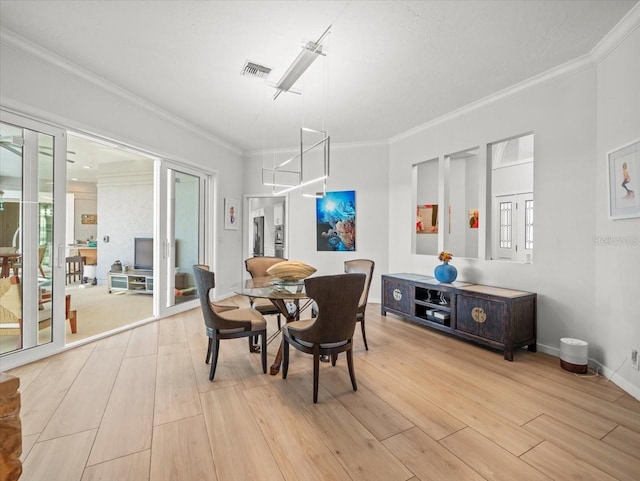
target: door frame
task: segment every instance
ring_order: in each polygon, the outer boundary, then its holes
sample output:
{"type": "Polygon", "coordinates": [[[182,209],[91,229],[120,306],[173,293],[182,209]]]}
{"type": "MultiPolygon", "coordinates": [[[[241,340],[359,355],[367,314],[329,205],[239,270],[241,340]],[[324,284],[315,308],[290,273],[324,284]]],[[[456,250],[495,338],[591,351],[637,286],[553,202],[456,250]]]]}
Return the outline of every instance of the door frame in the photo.
{"type": "MultiPolygon", "coordinates": [[[[36,296],[23,296],[23,319],[33,319],[32,323],[23,321],[23,345],[22,349],[1,355],[2,369],[5,370],[55,354],[63,350],[65,346],[65,284],[64,279],[65,257],[64,243],[66,208],[66,164],[67,134],[64,128],[0,108],[0,122],[10,124],[27,130],[23,152],[23,191],[37,199],[38,192],[38,151],[33,149],[31,132],[42,133],[53,137],[53,224],[51,246],[52,311],[51,332],[51,341],[37,346],[38,326],[38,301],[36,296]]],[[[23,292],[38,292],[37,278],[23,274],[37,272],[38,261],[37,256],[37,241],[35,235],[38,227],[32,211],[31,215],[23,216],[21,223],[23,244],[22,248],[23,252],[22,285],[23,292]]]]}
{"type": "Polygon", "coordinates": [[[285,212],[284,213],[284,257],[289,257],[289,226],[290,222],[289,193],[279,195],[267,194],[243,194],[243,207],[244,216],[242,242],[242,256],[241,279],[244,281],[251,277],[244,267],[244,261],[249,255],[249,249],[252,244],[253,220],[250,215],[250,205],[252,199],[271,198],[283,198],[285,212]]]}

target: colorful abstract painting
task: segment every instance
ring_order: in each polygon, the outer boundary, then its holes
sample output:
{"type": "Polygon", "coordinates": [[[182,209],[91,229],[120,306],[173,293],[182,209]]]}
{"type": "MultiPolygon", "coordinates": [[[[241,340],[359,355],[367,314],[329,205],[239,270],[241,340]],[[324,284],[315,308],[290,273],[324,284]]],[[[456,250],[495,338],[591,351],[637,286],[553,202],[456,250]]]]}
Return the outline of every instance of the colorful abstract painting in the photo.
{"type": "Polygon", "coordinates": [[[325,196],[316,200],[317,232],[317,251],[355,251],[356,241],[356,212],[355,191],[339,191],[337,192],[327,192],[325,196]]]}

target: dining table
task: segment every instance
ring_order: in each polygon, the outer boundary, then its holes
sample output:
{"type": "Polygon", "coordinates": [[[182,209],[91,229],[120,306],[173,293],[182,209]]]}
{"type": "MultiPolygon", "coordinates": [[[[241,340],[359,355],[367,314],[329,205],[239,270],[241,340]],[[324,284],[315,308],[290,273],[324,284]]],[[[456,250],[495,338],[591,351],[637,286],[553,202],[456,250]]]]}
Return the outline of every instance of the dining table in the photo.
{"type": "MultiPolygon", "coordinates": [[[[284,317],[286,323],[300,319],[300,313],[312,304],[314,301],[306,296],[304,280],[288,281],[282,280],[273,276],[251,278],[232,286],[234,293],[250,298],[257,298],[268,299],[277,307],[284,317]]],[[[282,344],[280,344],[275,360],[270,369],[270,375],[276,375],[280,370],[282,359],[282,344]]],[[[279,329],[269,337],[267,342],[270,343],[280,335],[282,329],[279,329]]]]}

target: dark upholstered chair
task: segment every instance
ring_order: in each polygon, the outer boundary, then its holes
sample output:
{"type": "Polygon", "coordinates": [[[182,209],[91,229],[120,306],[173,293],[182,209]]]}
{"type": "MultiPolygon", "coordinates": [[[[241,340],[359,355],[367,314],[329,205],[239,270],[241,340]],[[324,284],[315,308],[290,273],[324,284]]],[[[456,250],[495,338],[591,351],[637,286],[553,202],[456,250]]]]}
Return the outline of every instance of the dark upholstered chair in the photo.
{"type": "Polygon", "coordinates": [[[193,270],[206,328],[206,333],[209,338],[208,347],[205,362],[209,363],[211,358],[210,380],[214,379],[219,349],[219,340],[224,339],[233,339],[247,336],[249,340],[249,349],[252,350],[252,337],[261,336],[261,347],[262,369],[266,373],[267,350],[266,337],[266,322],[263,316],[257,310],[248,308],[227,310],[223,307],[217,306],[211,303],[209,298],[210,292],[215,286],[215,274],[202,266],[193,265],[193,270]]]}
{"type": "Polygon", "coordinates": [[[345,273],[361,273],[366,275],[365,285],[360,298],[357,315],[357,319],[361,324],[361,328],[365,349],[368,350],[365,329],[365,314],[369,290],[371,283],[375,264],[374,261],[366,259],[355,259],[355,260],[344,261],[344,269],[345,273]]]}
{"type": "MultiPolygon", "coordinates": [[[[247,272],[249,272],[252,278],[255,278],[268,276],[267,269],[280,262],[287,261],[287,258],[275,257],[265,257],[256,257],[245,259],[245,265],[247,272]]],[[[250,298],[249,297],[251,307],[257,310],[264,315],[276,315],[278,328],[279,330],[281,327],[280,309],[267,299],[250,298]]]]}
{"type": "Polygon", "coordinates": [[[287,323],[283,329],[283,353],[282,376],[285,380],[287,376],[289,359],[289,344],[301,351],[313,355],[313,402],[317,402],[318,393],[319,363],[321,355],[331,356],[334,360],[340,352],[346,352],[349,371],[353,389],[358,390],[353,365],[352,346],[359,300],[365,283],[366,276],[362,274],[342,274],[338,275],[309,278],[305,280],[305,287],[307,295],[315,300],[319,308],[318,318],[308,319],[287,323]]]}

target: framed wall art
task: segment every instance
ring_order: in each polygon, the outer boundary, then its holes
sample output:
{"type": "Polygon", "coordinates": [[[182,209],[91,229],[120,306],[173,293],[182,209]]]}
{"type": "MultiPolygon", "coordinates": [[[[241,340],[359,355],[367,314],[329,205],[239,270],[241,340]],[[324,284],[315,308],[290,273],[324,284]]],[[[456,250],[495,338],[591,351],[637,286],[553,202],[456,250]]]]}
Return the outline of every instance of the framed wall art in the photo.
{"type": "Polygon", "coordinates": [[[225,220],[224,225],[225,230],[238,230],[240,221],[239,220],[239,201],[233,199],[225,198],[224,203],[225,220]]]}
{"type": "Polygon", "coordinates": [[[317,248],[317,251],[355,251],[356,241],[356,234],[355,225],[356,214],[355,191],[340,191],[336,192],[327,192],[324,197],[316,199],[317,248]]]}
{"type": "Polygon", "coordinates": [[[608,153],[607,160],[608,164],[609,184],[609,219],[620,219],[640,217],[640,140],[608,153]]]}
{"type": "Polygon", "coordinates": [[[416,234],[438,234],[438,204],[424,204],[422,205],[417,205],[416,214],[416,234]]]}
{"type": "Polygon", "coordinates": [[[97,215],[95,214],[81,214],[81,223],[84,224],[97,224],[97,215]]]}

